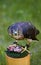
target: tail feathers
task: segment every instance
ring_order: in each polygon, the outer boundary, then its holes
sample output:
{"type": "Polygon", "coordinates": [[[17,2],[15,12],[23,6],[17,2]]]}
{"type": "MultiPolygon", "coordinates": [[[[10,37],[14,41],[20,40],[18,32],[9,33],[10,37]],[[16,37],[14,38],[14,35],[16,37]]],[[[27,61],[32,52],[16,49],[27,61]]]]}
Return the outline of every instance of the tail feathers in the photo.
{"type": "Polygon", "coordinates": [[[39,29],[38,31],[37,29],[35,35],[36,33],[36,35],[40,33],[39,29]]]}
{"type": "Polygon", "coordinates": [[[31,40],[35,40],[40,41],[36,38],[35,38],[31,40]]]}

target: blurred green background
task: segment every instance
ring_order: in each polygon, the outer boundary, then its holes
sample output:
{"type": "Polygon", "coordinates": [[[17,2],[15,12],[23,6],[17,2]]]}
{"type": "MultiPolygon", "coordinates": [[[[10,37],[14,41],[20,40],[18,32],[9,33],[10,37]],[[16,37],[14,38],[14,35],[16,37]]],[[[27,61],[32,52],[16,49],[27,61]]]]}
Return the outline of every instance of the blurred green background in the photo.
{"type": "Polygon", "coordinates": [[[37,29],[38,28],[40,32],[40,33],[37,37],[39,40],[40,41],[36,43],[35,41],[35,43],[33,42],[31,43],[30,50],[32,54],[31,57],[31,65],[41,65],[41,0],[0,0],[0,65],[6,65],[6,63],[5,52],[4,52],[9,44],[12,44],[13,40],[8,34],[7,30],[8,26],[16,22],[25,21],[31,21],[32,23],[33,25],[34,23],[34,27],[35,25],[37,29]]]}

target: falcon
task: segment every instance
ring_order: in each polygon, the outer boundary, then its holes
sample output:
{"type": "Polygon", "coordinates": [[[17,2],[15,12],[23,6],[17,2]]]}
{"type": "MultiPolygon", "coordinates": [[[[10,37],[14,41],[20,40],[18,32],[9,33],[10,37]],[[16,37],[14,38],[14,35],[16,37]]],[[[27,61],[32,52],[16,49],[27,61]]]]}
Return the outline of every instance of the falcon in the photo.
{"type": "MultiPolygon", "coordinates": [[[[29,44],[25,44],[27,45],[21,48],[23,49],[22,53],[25,51],[27,51],[29,54],[30,52],[28,49],[30,45],[30,42],[32,42],[32,40],[39,40],[35,37],[39,34],[39,30],[30,22],[18,22],[14,24],[13,24],[8,27],[8,32],[11,37],[17,40],[22,40],[26,38],[29,44]]],[[[16,44],[17,46],[17,42],[13,42],[16,44]]],[[[12,50],[12,49],[13,48],[9,49],[12,50]]],[[[13,45],[14,47],[14,44],[13,45]]],[[[18,46],[19,46],[19,45],[18,44],[18,46]]],[[[11,47],[12,47],[12,46],[11,45],[11,47]]],[[[19,51],[18,50],[18,52],[19,52],[19,51]]]]}
{"type": "Polygon", "coordinates": [[[17,40],[20,40],[25,38],[35,40],[39,40],[35,37],[39,34],[39,30],[37,29],[36,28],[31,22],[18,22],[14,24],[12,24],[12,25],[8,27],[8,31],[9,35],[17,40]]]}

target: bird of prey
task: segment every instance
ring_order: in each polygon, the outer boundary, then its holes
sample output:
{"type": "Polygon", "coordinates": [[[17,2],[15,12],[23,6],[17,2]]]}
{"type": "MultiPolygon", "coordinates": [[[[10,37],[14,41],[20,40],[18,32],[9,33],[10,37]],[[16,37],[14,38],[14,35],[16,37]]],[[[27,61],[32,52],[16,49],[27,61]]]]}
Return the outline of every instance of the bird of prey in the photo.
{"type": "MultiPolygon", "coordinates": [[[[39,30],[37,29],[36,28],[31,22],[18,22],[14,24],[12,24],[12,25],[8,27],[8,31],[9,35],[17,40],[22,40],[26,38],[27,39],[29,43],[33,41],[31,40],[39,40],[35,37],[39,34],[39,30]]],[[[30,52],[28,49],[30,44],[26,44],[26,46],[21,48],[24,49],[22,52],[23,53],[26,49],[26,52],[27,50],[29,54],[30,52]]],[[[15,43],[16,45],[16,42],[15,43]]]]}
{"type": "Polygon", "coordinates": [[[36,28],[31,22],[18,22],[14,24],[12,24],[12,25],[8,27],[8,31],[9,35],[17,40],[20,40],[25,38],[35,40],[39,40],[35,37],[39,34],[39,30],[37,29],[36,28]]]}

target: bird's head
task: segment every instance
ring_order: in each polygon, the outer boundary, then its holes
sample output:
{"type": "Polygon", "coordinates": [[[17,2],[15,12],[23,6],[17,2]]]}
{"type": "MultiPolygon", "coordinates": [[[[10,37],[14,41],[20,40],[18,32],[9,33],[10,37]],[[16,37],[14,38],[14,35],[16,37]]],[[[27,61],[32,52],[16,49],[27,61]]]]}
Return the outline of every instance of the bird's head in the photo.
{"type": "Polygon", "coordinates": [[[17,29],[16,32],[14,29],[13,32],[13,38],[17,39],[18,40],[24,38],[23,33],[22,35],[22,31],[17,29]]]}
{"type": "Polygon", "coordinates": [[[10,26],[8,30],[9,35],[15,39],[19,40],[24,38],[22,31],[22,29],[20,28],[15,28],[17,29],[12,28],[11,30],[10,26]]]}

